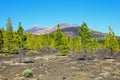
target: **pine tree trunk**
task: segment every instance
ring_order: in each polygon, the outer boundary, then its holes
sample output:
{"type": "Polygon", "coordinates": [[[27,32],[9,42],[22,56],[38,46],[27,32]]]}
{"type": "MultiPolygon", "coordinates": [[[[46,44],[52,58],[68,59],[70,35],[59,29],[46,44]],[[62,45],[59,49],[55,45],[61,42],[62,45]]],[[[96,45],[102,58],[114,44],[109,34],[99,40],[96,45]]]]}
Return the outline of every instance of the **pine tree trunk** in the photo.
{"type": "Polygon", "coordinates": [[[85,52],[84,57],[85,61],[87,58],[87,49],[88,48],[84,47],[84,52],[85,52]]]}
{"type": "Polygon", "coordinates": [[[23,62],[22,61],[22,54],[23,53],[19,52],[19,63],[23,62]]]}
{"type": "Polygon", "coordinates": [[[111,47],[110,52],[111,60],[113,57],[113,49],[111,47]]]}

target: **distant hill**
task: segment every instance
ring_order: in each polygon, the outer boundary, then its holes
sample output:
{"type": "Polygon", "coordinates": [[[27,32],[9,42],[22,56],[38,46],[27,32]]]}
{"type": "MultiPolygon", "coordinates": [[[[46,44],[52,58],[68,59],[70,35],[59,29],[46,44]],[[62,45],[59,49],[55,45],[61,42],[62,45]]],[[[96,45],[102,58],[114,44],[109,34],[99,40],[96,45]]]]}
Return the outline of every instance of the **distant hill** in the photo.
{"type": "Polygon", "coordinates": [[[28,29],[23,32],[27,33],[38,34],[35,32],[42,30],[44,30],[44,28],[40,28],[40,26],[39,25],[35,25],[29,29],[28,29]]]}
{"type": "MultiPolygon", "coordinates": [[[[49,28],[39,28],[39,26],[37,25],[35,26],[34,26],[31,28],[27,30],[25,30],[25,33],[31,33],[36,35],[43,34],[48,34],[52,32],[56,31],[57,27],[57,25],[49,28]]],[[[61,29],[67,28],[70,27],[74,27],[72,26],[76,27],[78,25],[72,25],[61,23],[63,24],[59,24],[61,29]]]]}
{"type": "MultiPolygon", "coordinates": [[[[70,28],[65,28],[61,30],[62,32],[71,37],[76,36],[78,35],[78,31],[79,27],[68,27],[70,28]]],[[[105,38],[105,35],[107,34],[93,30],[90,29],[91,33],[92,33],[92,37],[97,37],[95,38],[101,39],[105,38]]]]}
{"type": "MultiPolygon", "coordinates": [[[[27,30],[25,30],[25,33],[29,33],[28,32],[36,35],[45,34],[54,33],[56,31],[57,27],[57,25],[49,28],[39,28],[39,26],[34,26],[31,28],[27,30]]],[[[75,24],[75,25],[66,24],[62,23],[63,24],[60,24],[61,31],[65,34],[70,37],[73,37],[78,35],[78,32],[79,26],[75,24]]],[[[96,37],[97,39],[101,39],[105,38],[106,33],[101,32],[94,30],[90,29],[92,34],[92,37],[96,37]]],[[[120,39],[120,37],[116,37],[119,39],[120,39]]]]}

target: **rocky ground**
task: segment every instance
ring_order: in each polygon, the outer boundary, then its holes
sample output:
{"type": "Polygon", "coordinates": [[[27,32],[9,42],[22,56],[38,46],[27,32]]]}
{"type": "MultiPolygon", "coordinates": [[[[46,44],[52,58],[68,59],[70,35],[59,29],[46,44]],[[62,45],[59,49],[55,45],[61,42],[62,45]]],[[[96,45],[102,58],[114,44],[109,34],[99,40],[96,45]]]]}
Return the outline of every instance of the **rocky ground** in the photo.
{"type": "Polygon", "coordinates": [[[80,58],[80,54],[78,54],[72,53],[66,56],[57,56],[55,52],[34,52],[33,50],[32,54],[28,54],[25,58],[24,56],[22,60],[24,62],[20,63],[19,62],[19,54],[15,54],[9,55],[9,57],[8,58],[4,58],[1,53],[0,58],[0,80],[120,80],[120,56],[118,56],[114,59],[107,59],[99,58],[95,57],[94,59],[86,60],[81,60],[80,58]],[[22,72],[26,69],[31,69],[33,72],[33,76],[27,78],[23,77],[22,72]],[[17,78],[16,76],[17,74],[17,78]]]}

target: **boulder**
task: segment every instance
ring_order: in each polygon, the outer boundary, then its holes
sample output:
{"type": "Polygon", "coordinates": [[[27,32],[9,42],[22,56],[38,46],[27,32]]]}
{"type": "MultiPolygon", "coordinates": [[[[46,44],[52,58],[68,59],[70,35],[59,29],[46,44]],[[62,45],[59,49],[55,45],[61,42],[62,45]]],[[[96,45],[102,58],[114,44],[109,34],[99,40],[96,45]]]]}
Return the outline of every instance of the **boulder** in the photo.
{"type": "Polygon", "coordinates": [[[34,59],[30,58],[24,58],[22,61],[22,63],[34,63],[34,59]]]}

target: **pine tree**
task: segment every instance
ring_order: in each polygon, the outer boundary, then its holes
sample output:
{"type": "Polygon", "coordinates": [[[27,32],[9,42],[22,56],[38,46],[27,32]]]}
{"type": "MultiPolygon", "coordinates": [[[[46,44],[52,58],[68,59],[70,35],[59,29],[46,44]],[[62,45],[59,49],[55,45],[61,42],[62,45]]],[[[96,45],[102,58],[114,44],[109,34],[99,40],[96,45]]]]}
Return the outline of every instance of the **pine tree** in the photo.
{"type": "Polygon", "coordinates": [[[63,34],[62,38],[61,42],[62,40],[61,44],[62,43],[60,46],[60,54],[63,56],[67,54],[68,53],[70,53],[70,49],[68,44],[68,40],[66,36],[63,34]]]}
{"type": "Polygon", "coordinates": [[[29,33],[27,34],[26,35],[25,48],[28,49],[32,49],[38,51],[42,49],[44,44],[44,42],[46,42],[48,40],[45,41],[43,35],[33,35],[29,33]]]}
{"type": "Polygon", "coordinates": [[[109,28],[109,34],[106,35],[105,40],[105,44],[104,42],[105,47],[109,52],[110,50],[111,57],[113,57],[113,53],[116,52],[120,51],[119,50],[119,45],[114,33],[111,27],[109,25],[108,30],[109,28]]]}
{"type": "Polygon", "coordinates": [[[58,27],[55,33],[55,47],[60,50],[60,54],[63,55],[65,55],[70,52],[70,49],[68,45],[68,40],[64,34],[62,33],[60,29],[60,25],[58,25],[58,27]]]}
{"type": "Polygon", "coordinates": [[[77,36],[75,39],[75,45],[74,43],[75,47],[75,52],[80,52],[81,51],[83,46],[81,41],[80,37],[77,36]]]}
{"type": "Polygon", "coordinates": [[[31,44],[31,48],[34,50],[38,50],[38,43],[37,36],[33,35],[31,35],[32,40],[31,38],[30,40],[31,44]]]}
{"type": "Polygon", "coordinates": [[[101,44],[98,43],[96,37],[92,38],[94,39],[91,39],[89,43],[87,44],[88,52],[92,53],[92,57],[96,51],[101,47],[101,44]]]}
{"type": "Polygon", "coordinates": [[[19,36],[23,36],[24,30],[21,24],[21,22],[19,22],[18,28],[17,32],[19,36]]]}
{"type": "Polygon", "coordinates": [[[18,36],[17,32],[13,32],[13,40],[12,38],[13,42],[11,45],[12,47],[11,52],[13,53],[18,51],[19,49],[20,51],[19,42],[19,34],[18,36]]]}
{"type": "Polygon", "coordinates": [[[50,43],[49,44],[50,48],[55,48],[55,45],[54,34],[52,33],[49,34],[49,39],[50,43]]]}
{"type": "Polygon", "coordinates": [[[73,52],[80,52],[82,49],[82,45],[80,37],[76,36],[77,37],[73,37],[70,41],[70,43],[69,43],[71,48],[73,52]]]}
{"type": "Polygon", "coordinates": [[[4,30],[0,29],[0,51],[2,49],[3,43],[3,31],[4,30]]]}
{"type": "Polygon", "coordinates": [[[80,27],[78,31],[79,36],[80,36],[83,47],[83,49],[85,53],[84,57],[85,56],[86,58],[87,54],[87,46],[86,46],[90,41],[91,37],[91,33],[89,29],[86,24],[86,23],[83,22],[83,23],[80,27]]]}
{"type": "Polygon", "coordinates": [[[118,39],[119,49],[120,51],[120,39],[118,39]]]}
{"type": "Polygon", "coordinates": [[[10,52],[13,46],[12,44],[14,43],[13,38],[13,32],[12,23],[10,17],[8,17],[6,26],[6,30],[4,34],[4,42],[3,47],[4,45],[4,51],[5,49],[8,53],[9,50],[10,52]]]}
{"type": "Polygon", "coordinates": [[[55,48],[55,42],[54,38],[50,38],[50,48],[55,48]]]}
{"type": "Polygon", "coordinates": [[[33,49],[34,43],[34,36],[32,34],[28,33],[26,35],[27,40],[26,38],[26,41],[25,45],[26,43],[25,47],[28,49],[33,49]]]}
{"type": "Polygon", "coordinates": [[[3,52],[8,52],[9,45],[8,47],[9,43],[10,44],[7,37],[8,37],[7,34],[6,30],[3,34],[3,52]]]}
{"type": "Polygon", "coordinates": [[[23,40],[24,34],[23,36],[24,30],[22,26],[20,21],[19,23],[17,32],[18,38],[18,46],[19,48],[23,48],[24,46],[24,38],[23,40]]]}
{"type": "Polygon", "coordinates": [[[19,51],[18,42],[18,36],[16,32],[13,32],[12,35],[12,39],[10,40],[8,39],[8,35],[6,31],[5,31],[3,35],[4,35],[3,38],[3,52],[13,53],[17,51],[18,49],[19,51]],[[10,42],[12,43],[9,43],[10,42]]]}
{"type": "Polygon", "coordinates": [[[43,44],[45,40],[44,41],[43,35],[38,35],[37,43],[38,45],[38,50],[42,49],[43,48],[43,44]]]}
{"type": "Polygon", "coordinates": [[[49,34],[44,34],[43,37],[44,41],[43,46],[49,46],[50,44],[50,39],[49,34]]]}
{"type": "Polygon", "coordinates": [[[60,25],[58,23],[57,28],[57,29],[55,33],[55,46],[56,48],[60,48],[60,46],[62,43],[62,38],[63,34],[60,29],[60,25]]]}
{"type": "Polygon", "coordinates": [[[11,34],[12,34],[13,31],[12,24],[10,17],[8,17],[6,27],[6,31],[11,34]]]}
{"type": "Polygon", "coordinates": [[[42,41],[44,41],[41,35],[37,35],[37,36],[34,35],[33,37],[35,38],[32,40],[34,43],[33,49],[37,51],[39,51],[42,47],[42,43],[45,43],[42,41]]]}

